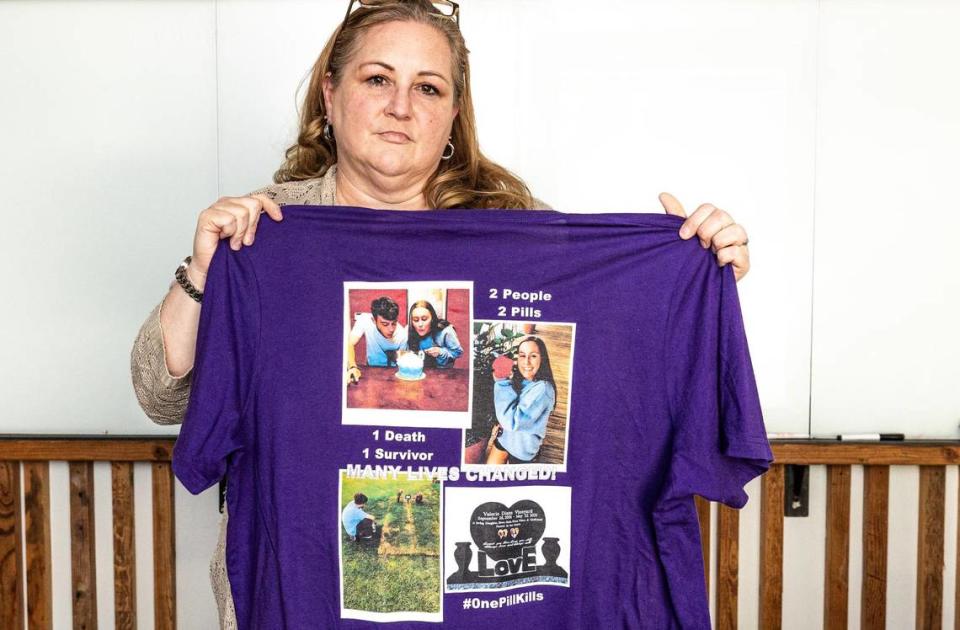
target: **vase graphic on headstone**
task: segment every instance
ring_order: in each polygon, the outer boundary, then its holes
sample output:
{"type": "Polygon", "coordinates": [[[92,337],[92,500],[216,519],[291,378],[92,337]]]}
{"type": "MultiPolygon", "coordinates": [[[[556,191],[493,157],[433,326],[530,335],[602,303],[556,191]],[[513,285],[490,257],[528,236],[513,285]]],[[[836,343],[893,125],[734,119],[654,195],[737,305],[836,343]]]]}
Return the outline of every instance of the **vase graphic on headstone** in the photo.
{"type": "Polygon", "coordinates": [[[470,542],[457,542],[454,557],[458,566],[457,570],[447,578],[447,584],[458,584],[469,583],[475,581],[476,574],[468,569],[472,558],[472,550],[470,542]]]}
{"type": "Polygon", "coordinates": [[[543,537],[543,543],[541,551],[546,561],[545,565],[541,567],[540,574],[558,577],[568,577],[567,573],[563,568],[556,564],[557,558],[559,557],[561,549],[557,537],[543,537]]]}

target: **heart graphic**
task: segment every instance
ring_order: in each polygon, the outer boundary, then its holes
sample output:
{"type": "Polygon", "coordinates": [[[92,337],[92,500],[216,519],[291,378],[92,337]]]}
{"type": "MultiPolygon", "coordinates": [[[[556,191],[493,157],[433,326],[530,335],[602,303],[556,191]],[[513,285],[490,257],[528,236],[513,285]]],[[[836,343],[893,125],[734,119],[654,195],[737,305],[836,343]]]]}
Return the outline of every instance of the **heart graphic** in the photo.
{"type": "Polygon", "coordinates": [[[471,536],[479,549],[496,561],[521,555],[523,547],[535,546],[545,531],[545,512],[539,504],[531,500],[521,500],[509,507],[499,502],[489,502],[481,504],[473,511],[470,521],[471,536]]]}

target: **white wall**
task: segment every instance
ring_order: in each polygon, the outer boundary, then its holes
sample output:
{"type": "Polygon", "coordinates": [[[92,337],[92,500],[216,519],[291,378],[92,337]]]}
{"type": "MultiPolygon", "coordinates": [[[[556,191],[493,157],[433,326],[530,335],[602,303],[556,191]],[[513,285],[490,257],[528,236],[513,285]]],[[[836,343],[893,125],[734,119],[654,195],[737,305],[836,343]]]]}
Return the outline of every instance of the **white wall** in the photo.
{"type": "MultiPolygon", "coordinates": [[[[463,0],[462,27],[471,51],[474,91],[483,151],[526,179],[535,193],[562,211],[661,211],[656,194],[670,190],[691,210],[708,201],[728,210],[749,231],[753,269],[739,287],[768,430],[808,433],[878,430],[956,437],[960,420],[960,336],[955,320],[960,307],[960,215],[952,207],[960,165],[959,3],[942,0],[719,0],[683,1],[463,0]]],[[[168,434],[175,429],[153,425],[139,410],[129,384],[128,353],[141,321],[164,293],[177,264],[190,250],[197,214],[222,194],[240,195],[269,182],[296,130],[297,89],[347,2],[135,1],[0,1],[0,189],[4,194],[0,257],[7,271],[0,332],[0,433],[168,434]]],[[[178,487],[178,611],[182,628],[212,628],[215,615],[205,567],[216,537],[215,490],[194,498],[178,487]]],[[[815,555],[786,555],[785,626],[799,627],[822,586],[815,555]]],[[[904,589],[889,590],[905,620],[912,619],[911,562],[912,542],[891,544],[891,567],[904,565],[904,589]]],[[[787,540],[822,552],[822,516],[788,521],[787,540]]],[[[891,515],[916,503],[908,493],[892,494],[891,515]]],[[[137,505],[149,506],[149,483],[138,484],[137,505]]],[[[823,492],[811,488],[812,513],[822,510],[823,492]]],[[[141,627],[151,624],[144,602],[141,627]]],[[[58,628],[70,612],[57,610],[58,628]]],[[[149,563],[148,543],[137,554],[149,563]]]]}
{"type": "Polygon", "coordinates": [[[960,41],[954,36],[960,23],[960,3],[928,0],[923,2],[823,2],[821,10],[817,169],[815,213],[812,422],[815,433],[837,427],[850,431],[897,431],[957,437],[960,420],[960,329],[957,324],[960,304],[960,215],[955,210],[960,170],[960,41]]]}

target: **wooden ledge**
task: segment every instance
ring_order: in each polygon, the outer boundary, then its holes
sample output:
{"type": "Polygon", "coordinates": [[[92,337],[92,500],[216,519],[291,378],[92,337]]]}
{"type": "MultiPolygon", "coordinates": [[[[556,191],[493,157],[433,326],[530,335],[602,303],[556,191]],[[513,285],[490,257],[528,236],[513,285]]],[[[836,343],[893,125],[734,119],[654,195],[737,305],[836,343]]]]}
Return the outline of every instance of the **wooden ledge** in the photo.
{"type": "Polygon", "coordinates": [[[0,460],[25,461],[136,461],[167,462],[171,461],[176,436],[120,436],[114,435],[94,436],[44,435],[28,435],[0,434],[0,460]]]}
{"type": "Polygon", "coordinates": [[[913,440],[881,442],[873,441],[854,442],[819,439],[777,439],[770,442],[776,464],[816,465],[820,464],[865,465],[945,465],[960,464],[960,440],[913,440]]]}

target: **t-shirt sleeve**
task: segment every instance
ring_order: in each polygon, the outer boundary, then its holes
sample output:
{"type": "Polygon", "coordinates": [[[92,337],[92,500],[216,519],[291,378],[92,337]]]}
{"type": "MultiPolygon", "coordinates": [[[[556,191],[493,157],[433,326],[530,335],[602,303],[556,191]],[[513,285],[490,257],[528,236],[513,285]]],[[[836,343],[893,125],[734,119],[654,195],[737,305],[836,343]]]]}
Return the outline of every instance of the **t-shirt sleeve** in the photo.
{"type": "Polygon", "coordinates": [[[448,326],[443,330],[442,337],[442,345],[440,346],[442,361],[444,364],[451,360],[455,360],[463,354],[463,350],[455,330],[453,326],[448,326]]]}
{"type": "Polygon", "coordinates": [[[219,481],[225,475],[229,458],[244,446],[242,421],[252,388],[259,342],[260,303],[257,279],[246,247],[236,252],[229,248],[230,239],[222,239],[219,244],[208,269],[200,315],[190,397],[181,430],[174,447],[172,468],[177,477],[191,493],[198,494],[219,481]]]}
{"type": "Polygon", "coordinates": [[[672,298],[665,339],[666,379],[672,426],[672,451],[669,474],[660,500],[682,499],[694,494],[741,509],[748,500],[743,486],[769,468],[772,456],[765,428],[740,307],[733,266],[719,267],[712,252],[698,248],[681,272],[672,298]]]}

